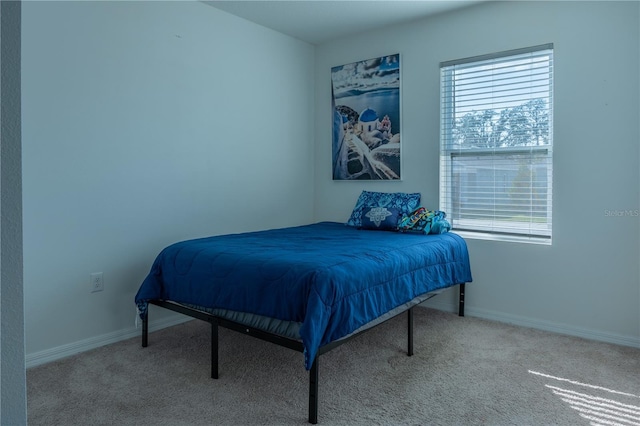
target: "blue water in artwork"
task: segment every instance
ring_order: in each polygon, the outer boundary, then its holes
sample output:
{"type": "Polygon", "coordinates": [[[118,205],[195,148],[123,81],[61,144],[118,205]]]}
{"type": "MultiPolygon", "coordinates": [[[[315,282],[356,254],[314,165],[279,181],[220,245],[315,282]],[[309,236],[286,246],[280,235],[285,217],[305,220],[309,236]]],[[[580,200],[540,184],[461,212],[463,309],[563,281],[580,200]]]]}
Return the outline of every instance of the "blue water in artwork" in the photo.
{"type": "Polygon", "coordinates": [[[336,106],[345,105],[360,113],[367,108],[373,109],[377,114],[380,121],[385,115],[389,116],[392,125],[391,130],[394,134],[400,132],[400,116],[399,89],[386,89],[367,92],[362,94],[342,97],[335,100],[336,106]]]}

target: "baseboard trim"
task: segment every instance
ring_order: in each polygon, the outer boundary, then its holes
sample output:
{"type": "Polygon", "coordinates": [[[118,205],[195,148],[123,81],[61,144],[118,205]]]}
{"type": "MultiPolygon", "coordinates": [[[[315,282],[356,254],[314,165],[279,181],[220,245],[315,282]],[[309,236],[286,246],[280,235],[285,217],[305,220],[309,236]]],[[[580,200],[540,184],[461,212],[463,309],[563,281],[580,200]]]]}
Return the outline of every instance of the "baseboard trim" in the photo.
{"type": "MultiPolygon", "coordinates": [[[[465,306],[465,315],[530,328],[598,341],[637,348],[640,348],[640,338],[635,338],[631,336],[625,336],[597,331],[536,319],[530,318],[493,311],[465,306]]],[[[457,305],[434,301],[430,302],[428,307],[448,312],[457,312],[457,305]]]]}
{"type": "MultiPolygon", "coordinates": [[[[101,335],[38,352],[26,355],[25,363],[27,369],[33,367],[51,362],[103,346],[131,338],[140,337],[142,332],[141,322],[139,326],[133,325],[132,327],[114,332],[101,335]]],[[[150,321],[149,326],[149,331],[151,332],[183,323],[193,319],[182,315],[176,315],[155,321],[150,321]]]]}
{"type": "MultiPolygon", "coordinates": [[[[631,347],[640,348],[640,338],[636,338],[600,332],[534,319],[507,314],[489,310],[479,309],[466,306],[464,315],[505,323],[598,341],[631,347]]],[[[133,326],[129,328],[38,352],[26,355],[26,369],[48,363],[86,351],[141,335],[141,328],[133,326]]],[[[151,321],[149,325],[150,332],[180,324],[193,319],[181,315],[173,316],[156,321],[151,321]]],[[[434,299],[429,300],[428,307],[448,312],[457,312],[457,305],[446,303],[438,303],[434,299]]]]}

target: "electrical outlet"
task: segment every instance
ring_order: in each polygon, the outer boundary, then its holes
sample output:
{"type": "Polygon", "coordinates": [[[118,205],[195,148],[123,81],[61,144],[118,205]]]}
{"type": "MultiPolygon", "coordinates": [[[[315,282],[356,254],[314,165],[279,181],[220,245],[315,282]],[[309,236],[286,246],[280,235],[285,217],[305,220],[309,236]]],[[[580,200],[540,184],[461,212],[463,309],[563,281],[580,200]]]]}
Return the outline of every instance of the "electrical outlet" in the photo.
{"type": "Polygon", "coordinates": [[[103,291],[104,289],[103,273],[102,272],[98,272],[96,273],[92,273],[90,274],[90,278],[91,292],[96,292],[103,291]]]}

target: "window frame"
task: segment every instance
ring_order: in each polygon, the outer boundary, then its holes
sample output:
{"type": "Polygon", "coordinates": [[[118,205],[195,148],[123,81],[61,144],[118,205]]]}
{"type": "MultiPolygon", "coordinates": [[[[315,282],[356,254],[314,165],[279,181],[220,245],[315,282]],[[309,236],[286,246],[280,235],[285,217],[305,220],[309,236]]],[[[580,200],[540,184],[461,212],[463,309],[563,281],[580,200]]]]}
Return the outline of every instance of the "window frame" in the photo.
{"type": "MultiPolygon", "coordinates": [[[[553,64],[553,43],[477,56],[440,63],[440,185],[440,208],[447,212],[454,231],[466,237],[492,240],[526,242],[551,245],[552,237],[553,151],[553,81],[554,77],[553,64]],[[464,65],[465,70],[494,61],[498,63],[506,63],[518,56],[533,54],[535,56],[541,54],[549,54],[547,71],[542,73],[544,83],[547,102],[548,125],[547,144],[539,145],[503,146],[483,148],[454,148],[454,131],[456,120],[456,90],[453,76],[457,66],[464,65]],[[542,170],[546,172],[544,179],[530,178],[529,200],[533,200],[535,193],[534,183],[546,182],[544,212],[540,218],[534,215],[533,208],[538,206],[537,202],[531,201],[532,211],[525,221],[515,221],[517,215],[503,221],[495,208],[489,220],[462,218],[462,207],[454,208],[454,202],[462,203],[462,196],[454,197],[453,192],[461,190],[454,171],[456,160],[486,156],[494,157],[492,161],[487,161],[487,167],[491,166],[494,173],[498,170],[494,164],[497,159],[504,160],[508,155],[513,156],[521,155],[529,161],[528,168],[535,164],[534,160],[541,155],[544,159],[542,170]],[[542,222],[536,224],[536,218],[542,222]]],[[[494,192],[492,196],[494,207],[498,198],[494,192]]],[[[519,100],[526,104],[527,98],[523,95],[519,100]]],[[[488,87],[500,86],[492,81],[488,87]]],[[[493,176],[493,187],[496,188],[496,177],[493,176]]],[[[532,96],[529,100],[538,99],[532,96]]],[[[514,159],[513,166],[517,165],[514,159]]]]}

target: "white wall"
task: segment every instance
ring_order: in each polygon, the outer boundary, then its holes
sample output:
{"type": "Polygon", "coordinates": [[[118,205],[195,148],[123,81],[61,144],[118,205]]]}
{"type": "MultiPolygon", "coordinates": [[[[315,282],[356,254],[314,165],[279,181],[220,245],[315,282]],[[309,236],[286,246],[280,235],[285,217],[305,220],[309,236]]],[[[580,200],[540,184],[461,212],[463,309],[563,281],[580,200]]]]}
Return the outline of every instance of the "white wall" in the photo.
{"type": "MultiPolygon", "coordinates": [[[[23,163],[24,203],[24,285],[27,362],[32,365],[134,332],[134,295],[157,253],[165,246],[181,239],[307,223],[313,219],[313,169],[314,47],[197,2],[24,2],[22,31],[23,163]],[[89,274],[103,271],[105,291],[90,293],[89,274]]],[[[153,316],[156,320],[173,318],[168,313],[153,316]]]]}
{"type": "MultiPolygon", "coordinates": [[[[24,285],[27,364],[33,365],[107,341],[140,334],[134,328],[133,296],[159,249],[172,242],[191,237],[307,223],[313,220],[346,220],[360,190],[421,191],[426,207],[438,205],[439,61],[552,42],[555,46],[554,242],[551,247],[469,240],[474,280],[468,287],[467,313],[636,346],[640,345],[640,228],[636,217],[606,217],[604,211],[640,209],[639,138],[639,11],[637,2],[503,2],[487,4],[314,47],[196,2],[24,2],[22,32],[24,255],[24,285]],[[370,183],[332,182],[330,167],[330,67],[397,51],[402,54],[403,181],[370,183]],[[104,271],[105,292],[89,293],[89,273],[104,271]]],[[[454,310],[454,293],[433,299],[434,306],[454,310]]],[[[156,324],[174,322],[177,316],[158,312],[156,324]]]]}
{"type": "MultiPolygon", "coordinates": [[[[467,314],[474,315],[640,347],[640,324],[639,217],[608,217],[606,211],[640,210],[639,189],[639,23],[639,2],[497,2],[476,6],[409,24],[379,30],[318,46],[316,54],[316,220],[346,221],[360,190],[421,192],[425,207],[438,208],[439,102],[439,62],[547,43],[554,43],[555,84],[553,246],[468,240],[474,282],[467,286],[467,314]],[[331,178],[330,68],[334,66],[397,52],[401,53],[403,182],[333,182],[331,178]]],[[[454,293],[433,299],[433,306],[454,310],[454,293]]]]}

